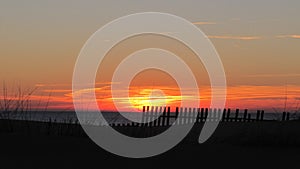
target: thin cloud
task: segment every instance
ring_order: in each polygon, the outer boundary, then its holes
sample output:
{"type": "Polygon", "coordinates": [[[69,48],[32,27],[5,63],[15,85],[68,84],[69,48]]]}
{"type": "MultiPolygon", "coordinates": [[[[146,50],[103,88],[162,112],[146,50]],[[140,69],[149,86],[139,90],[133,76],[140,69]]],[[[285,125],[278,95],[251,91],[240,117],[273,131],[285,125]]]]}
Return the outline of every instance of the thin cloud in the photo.
{"type": "Polygon", "coordinates": [[[257,78],[259,77],[263,78],[274,77],[300,77],[300,74],[295,73],[292,73],[288,74],[262,74],[248,75],[246,76],[249,77],[257,78]]]}
{"type": "Polygon", "coordinates": [[[214,25],[218,23],[212,22],[193,22],[194,25],[214,25]]]}
{"type": "Polygon", "coordinates": [[[67,86],[71,86],[71,84],[50,84],[42,83],[38,83],[34,85],[36,86],[34,87],[60,87],[67,86]]]}
{"type": "Polygon", "coordinates": [[[223,39],[238,40],[257,40],[262,39],[262,37],[256,36],[230,36],[224,35],[226,36],[221,35],[223,36],[215,35],[212,35],[208,36],[208,38],[213,39],[223,39]]]}
{"type": "Polygon", "coordinates": [[[70,92],[73,90],[67,89],[51,89],[53,90],[45,89],[47,90],[43,90],[43,92],[52,93],[65,93],[70,92]]]}
{"type": "Polygon", "coordinates": [[[160,32],[160,34],[167,35],[178,34],[180,32],[160,32]]]}
{"type": "Polygon", "coordinates": [[[293,34],[295,35],[283,35],[275,36],[278,38],[287,38],[300,39],[300,35],[299,35],[293,34]]]}

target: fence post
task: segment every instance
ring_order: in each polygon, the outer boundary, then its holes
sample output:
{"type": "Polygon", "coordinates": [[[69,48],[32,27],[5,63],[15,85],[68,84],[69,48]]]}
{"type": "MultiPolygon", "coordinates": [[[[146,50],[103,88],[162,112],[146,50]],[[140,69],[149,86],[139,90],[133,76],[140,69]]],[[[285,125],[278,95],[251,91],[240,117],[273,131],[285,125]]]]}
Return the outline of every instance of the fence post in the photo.
{"type": "Polygon", "coordinates": [[[191,123],[195,123],[196,121],[196,114],[197,116],[196,112],[197,112],[196,108],[193,108],[192,110],[192,114],[191,123]]]}
{"type": "Polygon", "coordinates": [[[200,119],[200,110],[201,112],[200,108],[197,108],[197,110],[196,115],[197,113],[196,119],[196,123],[199,123],[200,119]]]}
{"type": "Polygon", "coordinates": [[[230,113],[231,109],[229,108],[227,112],[227,118],[226,116],[227,120],[225,121],[230,121],[230,113]]]}
{"type": "Polygon", "coordinates": [[[142,122],[142,126],[148,126],[148,123],[147,123],[149,116],[148,118],[149,114],[148,115],[149,111],[149,108],[151,107],[147,106],[146,105],[146,109],[144,113],[143,112],[142,122]]]}
{"type": "Polygon", "coordinates": [[[152,127],[153,125],[153,116],[154,116],[153,114],[154,110],[154,106],[151,106],[151,109],[149,114],[147,115],[149,115],[148,120],[149,126],[152,127]]]}
{"type": "Polygon", "coordinates": [[[140,124],[142,126],[144,126],[145,118],[145,108],[147,107],[143,106],[143,109],[142,120],[140,124]]]}
{"type": "Polygon", "coordinates": [[[260,110],[257,110],[256,121],[259,121],[260,115],[260,110]]]}
{"type": "Polygon", "coordinates": [[[262,110],[261,113],[260,120],[263,121],[264,119],[264,110],[262,110]]]}
{"type": "Polygon", "coordinates": [[[251,120],[251,114],[249,112],[248,117],[248,122],[252,121],[251,120]]]}
{"type": "Polygon", "coordinates": [[[184,109],[184,114],[183,118],[184,120],[184,124],[187,124],[188,122],[188,109],[186,106],[184,109]]]}
{"type": "Polygon", "coordinates": [[[208,121],[208,108],[205,109],[205,114],[204,121],[208,121]]]}
{"type": "Polygon", "coordinates": [[[192,115],[192,108],[189,108],[188,116],[187,120],[187,124],[191,123],[192,115]]]}
{"type": "Polygon", "coordinates": [[[244,110],[244,114],[243,121],[245,122],[247,119],[247,115],[248,109],[246,109],[244,110]]]}
{"type": "Polygon", "coordinates": [[[285,121],[286,117],[286,112],[283,112],[282,117],[282,121],[285,121]]]}
{"type": "Polygon", "coordinates": [[[213,113],[212,120],[210,121],[217,121],[218,117],[218,109],[216,108],[214,108],[213,113]]]}
{"type": "Polygon", "coordinates": [[[147,107],[143,106],[143,112],[145,112],[145,108],[147,107]]]}
{"type": "Polygon", "coordinates": [[[149,114],[150,108],[148,105],[146,110],[145,114],[146,112],[145,117],[144,126],[146,126],[146,128],[149,124],[149,114]]]}
{"type": "Polygon", "coordinates": [[[226,109],[225,107],[223,111],[222,120],[220,121],[226,121],[226,109]]]}
{"type": "Polygon", "coordinates": [[[198,111],[197,112],[197,108],[193,108],[192,119],[192,123],[196,123],[198,111]]]}
{"type": "Polygon", "coordinates": [[[207,117],[207,121],[213,121],[213,117],[214,113],[213,111],[215,111],[211,108],[210,107],[209,112],[207,117]]]}
{"type": "Polygon", "coordinates": [[[160,107],[159,110],[158,115],[159,113],[159,116],[157,120],[157,126],[161,126],[161,118],[162,118],[161,114],[163,110],[162,111],[162,107],[160,107]]]}
{"type": "Polygon", "coordinates": [[[204,108],[201,108],[201,110],[200,121],[203,122],[204,120],[204,108]]]}
{"type": "Polygon", "coordinates": [[[239,113],[239,109],[236,109],[235,118],[235,122],[239,121],[238,120],[239,113]]]}
{"type": "Polygon", "coordinates": [[[222,110],[220,109],[218,109],[217,112],[217,117],[216,121],[221,121],[222,120],[222,116],[221,113],[222,115],[222,110]]]}
{"type": "Polygon", "coordinates": [[[179,116],[179,107],[176,107],[175,115],[175,119],[176,123],[174,123],[178,125],[180,121],[179,116]]]}
{"type": "Polygon", "coordinates": [[[166,116],[166,107],[162,108],[165,109],[163,111],[162,122],[162,126],[165,126],[166,116]]]}
{"type": "Polygon", "coordinates": [[[289,121],[290,115],[289,111],[288,113],[287,111],[286,121],[289,121]]]}
{"type": "Polygon", "coordinates": [[[185,116],[184,112],[184,108],[182,106],[180,109],[180,115],[181,113],[180,120],[180,124],[184,124],[184,114],[185,116]]]}
{"type": "Polygon", "coordinates": [[[167,125],[166,123],[167,126],[170,125],[170,107],[168,107],[167,112],[167,125]]]}
{"type": "Polygon", "coordinates": [[[153,126],[157,126],[157,124],[159,117],[158,108],[156,105],[153,119],[155,119],[153,122],[153,126]]]}

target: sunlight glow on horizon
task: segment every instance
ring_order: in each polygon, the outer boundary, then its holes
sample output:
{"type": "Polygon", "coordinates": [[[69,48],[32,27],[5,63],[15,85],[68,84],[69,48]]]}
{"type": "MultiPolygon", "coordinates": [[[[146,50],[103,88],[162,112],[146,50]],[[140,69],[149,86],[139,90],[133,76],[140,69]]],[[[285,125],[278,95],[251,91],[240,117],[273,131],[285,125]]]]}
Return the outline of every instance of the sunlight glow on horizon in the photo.
{"type": "MultiPolygon", "coordinates": [[[[286,86],[287,90],[282,86],[229,86],[228,89],[226,108],[232,108],[265,109],[272,111],[276,110],[280,112],[284,110],[284,106],[288,110],[293,112],[299,110],[300,102],[300,87],[298,86],[288,85],[290,86],[286,86]],[[285,101],[288,104],[285,106],[285,101]]],[[[199,99],[200,103],[200,107],[208,107],[210,100],[210,91],[209,87],[200,89],[200,98],[194,98],[187,96],[182,96],[172,93],[171,87],[165,87],[165,96],[159,95],[149,97],[153,88],[148,86],[135,88],[134,95],[130,95],[130,102],[137,111],[141,111],[143,106],[161,106],[165,105],[173,107],[178,106],[181,99],[199,99]],[[143,104],[151,103],[148,105],[143,105],[143,104]]],[[[49,100],[49,104],[46,110],[68,110],[73,111],[73,107],[72,92],[68,91],[69,90],[55,89],[51,90],[51,96],[48,91],[47,86],[43,86],[29,97],[32,107],[31,105],[32,110],[45,110],[45,106],[49,100]]],[[[96,90],[96,95],[98,95],[97,101],[103,111],[115,111],[111,96],[106,95],[110,89],[108,85],[107,87],[103,87],[103,90],[96,90]]],[[[8,98],[11,100],[19,100],[18,94],[10,90],[8,98]]],[[[121,102],[128,101],[127,98],[116,98],[116,100],[121,102]]],[[[3,95],[0,95],[0,100],[3,100],[3,95]]],[[[164,86],[161,86],[159,90],[163,90],[164,86]]],[[[86,92],[92,90],[83,90],[86,92]]],[[[123,110],[127,110],[125,106],[123,110]]],[[[24,93],[25,97],[26,93],[24,93]]]]}

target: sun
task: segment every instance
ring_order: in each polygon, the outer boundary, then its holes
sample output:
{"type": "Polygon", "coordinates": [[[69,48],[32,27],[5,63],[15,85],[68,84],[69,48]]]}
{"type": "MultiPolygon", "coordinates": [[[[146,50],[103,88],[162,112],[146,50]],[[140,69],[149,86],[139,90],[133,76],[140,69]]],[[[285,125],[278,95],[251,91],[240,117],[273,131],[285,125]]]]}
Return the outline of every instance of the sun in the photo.
{"type": "Polygon", "coordinates": [[[140,91],[138,95],[136,95],[129,97],[129,101],[132,107],[139,110],[144,106],[153,106],[162,107],[167,105],[168,104],[168,100],[167,97],[163,91],[164,90],[156,89],[144,89],[140,91]]]}

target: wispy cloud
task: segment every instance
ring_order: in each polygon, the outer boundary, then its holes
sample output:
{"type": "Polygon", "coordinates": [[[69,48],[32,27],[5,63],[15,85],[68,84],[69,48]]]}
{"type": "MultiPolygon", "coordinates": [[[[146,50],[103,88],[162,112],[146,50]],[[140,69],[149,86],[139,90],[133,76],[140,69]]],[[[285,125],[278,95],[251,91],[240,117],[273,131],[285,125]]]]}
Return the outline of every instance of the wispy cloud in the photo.
{"type": "Polygon", "coordinates": [[[42,92],[51,93],[61,93],[72,92],[72,90],[70,89],[46,89],[41,91],[44,91],[42,92]]]}
{"type": "Polygon", "coordinates": [[[73,85],[70,84],[54,84],[42,83],[39,83],[35,84],[35,87],[68,87],[73,85]]]}
{"type": "Polygon", "coordinates": [[[300,35],[294,34],[290,35],[279,35],[275,37],[280,38],[289,38],[296,39],[300,39],[300,35]]]}
{"type": "Polygon", "coordinates": [[[160,32],[160,34],[168,35],[177,34],[180,32],[160,32]]]}
{"type": "Polygon", "coordinates": [[[247,75],[247,77],[259,78],[259,77],[263,78],[274,77],[300,77],[300,74],[294,73],[288,73],[286,74],[259,74],[247,75]]]}
{"type": "Polygon", "coordinates": [[[263,38],[259,36],[236,36],[224,35],[218,36],[220,35],[209,35],[208,38],[213,39],[223,39],[238,40],[258,40],[263,38]]]}
{"type": "Polygon", "coordinates": [[[193,22],[194,25],[214,25],[218,23],[215,22],[193,22]]]}

